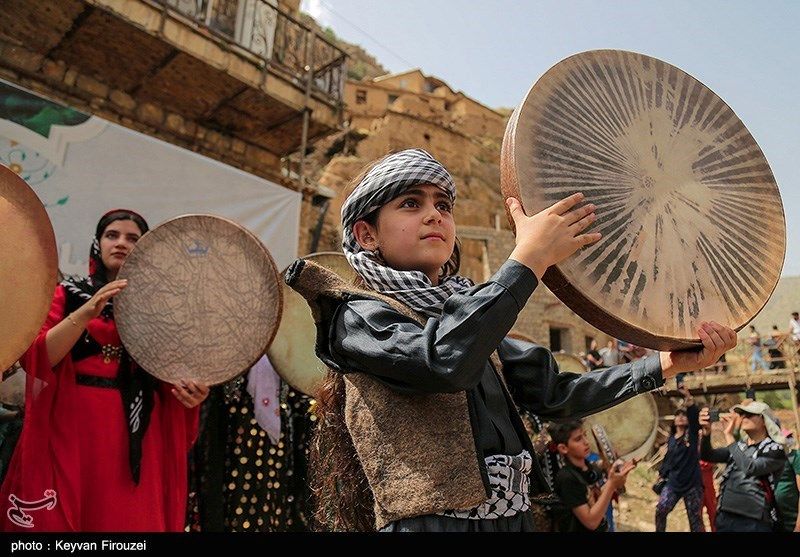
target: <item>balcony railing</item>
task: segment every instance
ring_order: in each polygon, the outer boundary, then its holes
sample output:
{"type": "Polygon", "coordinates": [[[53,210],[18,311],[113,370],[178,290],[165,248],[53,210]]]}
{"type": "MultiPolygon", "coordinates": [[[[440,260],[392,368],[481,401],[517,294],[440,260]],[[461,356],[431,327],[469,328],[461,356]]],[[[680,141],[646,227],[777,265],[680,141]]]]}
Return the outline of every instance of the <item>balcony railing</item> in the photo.
{"type": "Polygon", "coordinates": [[[213,35],[234,43],[264,61],[266,67],[273,68],[285,74],[300,87],[322,95],[325,100],[337,105],[342,104],[345,75],[345,52],[267,0],[152,0],[163,6],[165,13],[172,12],[190,19],[213,35]]]}

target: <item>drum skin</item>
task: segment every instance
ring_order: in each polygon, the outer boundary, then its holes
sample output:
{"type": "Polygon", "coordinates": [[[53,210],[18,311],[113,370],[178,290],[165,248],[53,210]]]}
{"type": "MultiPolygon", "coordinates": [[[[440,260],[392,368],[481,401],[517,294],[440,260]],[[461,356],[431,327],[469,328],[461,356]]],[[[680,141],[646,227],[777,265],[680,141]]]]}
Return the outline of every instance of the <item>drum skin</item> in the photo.
{"type": "MultiPolygon", "coordinates": [[[[325,365],[315,356],[316,327],[308,304],[302,296],[288,286],[283,284],[284,309],[282,319],[275,338],[268,351],[268,358],[277,372],[289,385],[309,396],[314,397],[325,376],[326,370],[325,365]]],[[[334,252],[317,252],[304,257],[336,273],[347,282],[352,282],[356,275],[343,253],[334,252]]]]}
{"type": "Polygon", "coordinates": [[[34,341],[47,317],[57,283],[58,261],[56,242],[51,222],[43,205],[36,194],[19,175],[6,166],[0,165],[0,221],[2,228],[0,235],[0,342],[0,372],[12,366],[34,341]]]}
{"type": "Polygon", "coordinates": [[[765,306],[780,277],[786,247],[786,225],[778,187],[763,152],[731,108],[710,89],[678,68],[646,55],[616,50],[598,50],[577,54],[558,63],[536,82],[508,122],[501,155],[501,188],[505,196],[519,198],[529,216],[580,190],[596,208],[597,221],[585,232],[600,232],[603,238],[549,269],[542,279],[551,291],[582,318],[615,338],[623,338],[637,345],[665,351],[700,346],[697,328],[702,321],[716,321],[739,331],[765,306]]]}
{"type": "MultiPolygon", "coordinates": [[[[658,425],[658,412],[655,400],[651,393],[643,393],[607,410],[588,416],[585,420],[587,429],[596,424],[602,425],[614,449],[621,459],[627,460],[633,458],[642,458],[647,455],[655,442],[658,425]]],[[[592,439],[593,449],[600,454],[599,449],[592,439]]]]}
{"type": "Polygon", "coordinates": [[[192,380],[211,385],[225,382],[248,370],[267,350],[277,330],[283,303],[279,277],[272,257],[257,237],[236,223],[214,215],[184,215],[167,221],[142,236],[120,270],[118,278],[128,280],[128,285],[115,299],[115,318],[123,344],[134,360],[145,370],[164,381],[192,380]]]}
{"type": "Polygon", "coordinates": [[[564,352],[554,352],[552,354],[559,366],[559,372],[566,372],[583,373],[589,370],[578,356],[564,352]]]}

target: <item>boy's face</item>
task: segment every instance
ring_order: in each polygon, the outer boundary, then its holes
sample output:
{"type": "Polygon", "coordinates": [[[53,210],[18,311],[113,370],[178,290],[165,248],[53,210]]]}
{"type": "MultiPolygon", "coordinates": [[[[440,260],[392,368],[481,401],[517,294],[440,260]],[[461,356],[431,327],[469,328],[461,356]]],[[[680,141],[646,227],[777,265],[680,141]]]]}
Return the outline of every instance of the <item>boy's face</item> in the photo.
{"type": "Polygon", "coordinates": [[[570,456],[577,459],[586,459],[590,453],[590,447],[588,438],[583,428],[579,429],[576,429],[571,432],[568,442],[565,444],[562,443],[558,444],[558,451],[564,456],[570,456]]]}
{"type": "Polygon", "coordinates": [[[377,247],[389,267],[402,271],[420,271],[431,277],[432,283],[437,284],[439,271],[453,254],[455,242],[455,223],[452,211],[453,205],[446,194],[436,186],[427,184],[412,187],[379,209],[377,221],[374,227],[363,221],[364,230],[354,228],[354,232],[362,248],[370,251],[377,247]]]}

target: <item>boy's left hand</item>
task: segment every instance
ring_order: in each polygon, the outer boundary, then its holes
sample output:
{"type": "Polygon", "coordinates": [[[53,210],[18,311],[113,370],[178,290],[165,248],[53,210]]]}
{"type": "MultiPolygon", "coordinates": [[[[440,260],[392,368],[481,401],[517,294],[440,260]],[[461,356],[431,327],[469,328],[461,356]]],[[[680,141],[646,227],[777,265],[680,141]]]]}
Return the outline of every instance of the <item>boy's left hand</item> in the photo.
{"type": "Polygon", "coordinates": [[[608,473],[609,482],[613,485],[615,490],[622,488],[625,484],[628,474],[635,468],[639,460],[633,459],[625,462],[619,461],[615,462],[611,467],[608,473]]]}
{"type": "Polygon", "coordinates": [[[698,329],[698,334],[703,344],[703,348],[698,351],[683,351],[661,352],[660,355],[663,377],[668,379],[682,372],[695,371],[715,364],[723,354],[736,346],[737,336],[734,330],[713,321],[711,322],[703,322],[698,329]]]}

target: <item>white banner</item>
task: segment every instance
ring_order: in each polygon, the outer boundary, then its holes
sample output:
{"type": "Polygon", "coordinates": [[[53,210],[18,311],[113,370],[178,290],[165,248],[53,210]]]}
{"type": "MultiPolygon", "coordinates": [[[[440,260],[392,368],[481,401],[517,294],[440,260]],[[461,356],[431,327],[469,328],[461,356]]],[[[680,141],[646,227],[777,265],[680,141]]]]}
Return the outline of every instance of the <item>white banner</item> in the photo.
{"type": "Polygon", "coordinates": [[[179,147],[58,104],[0,80],[0,161],[23,177],[45,204],[55,231],[59,253],[59,267],[63,273],[85,275],[88,271],[88,253],[96,224],[102,214],[113,208],[127,208],[141,213],[152,227],[170,218],[187,213],[205,213],[225,217],[242,225],[259,237],[272,254],[280,272],[297,257],[301,195],[279,185],[179,147]]]}

